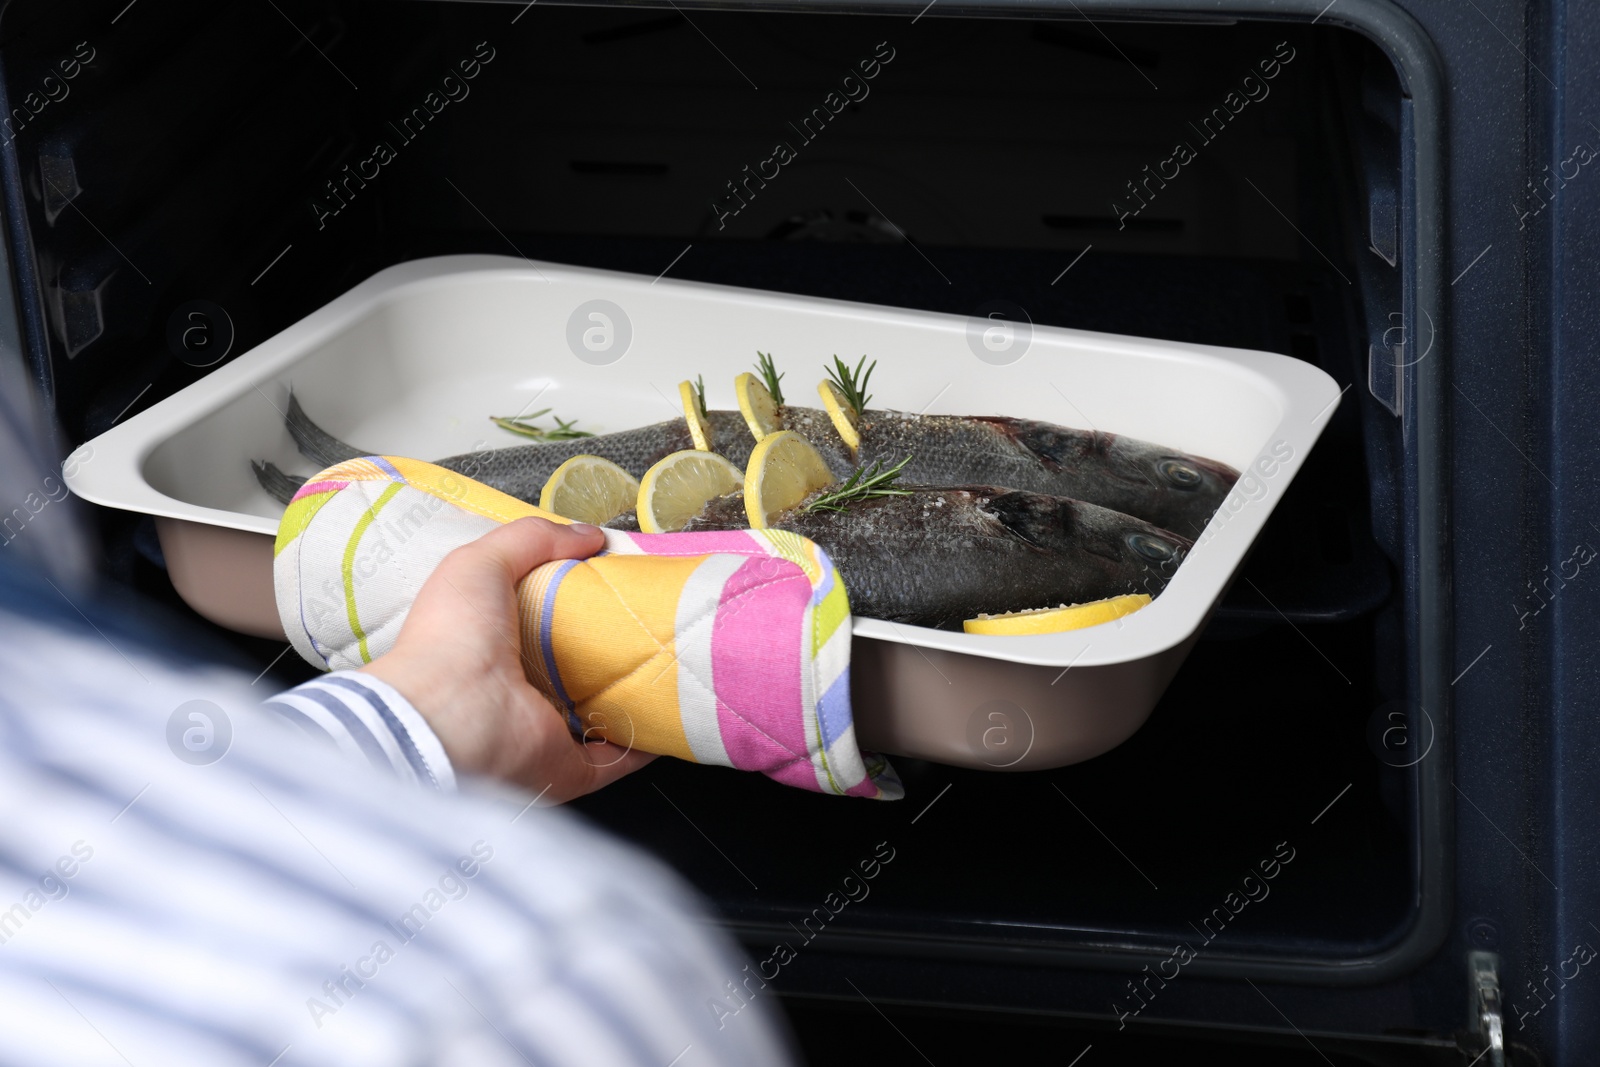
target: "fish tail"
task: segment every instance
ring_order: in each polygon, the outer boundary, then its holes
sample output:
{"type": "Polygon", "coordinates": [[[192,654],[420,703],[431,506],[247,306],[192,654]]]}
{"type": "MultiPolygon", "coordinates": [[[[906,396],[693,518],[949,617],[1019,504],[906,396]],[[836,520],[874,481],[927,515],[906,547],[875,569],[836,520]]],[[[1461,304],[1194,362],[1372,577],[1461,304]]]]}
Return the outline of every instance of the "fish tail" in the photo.
{"type": "Polygon", "coordinates": [[[374,454],[369,451],[358,449],[333,437],[309,419],[295,396],[291,392],[286,420],[286,427],[301,454],[325,468],[348,460],[374,454]]]}
{"type": "Polygon", "coordinates": [[[258,482],[265,491],[281,504],[287,505],[305,482],[305,478],[287,474],[269,461],[256,462],[252,460],[251,465],[258,482]]]}

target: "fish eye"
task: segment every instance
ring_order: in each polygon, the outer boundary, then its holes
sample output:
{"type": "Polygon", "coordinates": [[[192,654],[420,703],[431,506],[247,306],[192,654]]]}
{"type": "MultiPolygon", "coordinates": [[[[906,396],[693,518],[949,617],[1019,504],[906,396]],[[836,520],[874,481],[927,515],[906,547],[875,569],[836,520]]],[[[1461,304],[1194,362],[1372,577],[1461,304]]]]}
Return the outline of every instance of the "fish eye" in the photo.
{"type": "Polygon", "coordinates": [[[1176,554],[1176,547],[1166,541],[1148,534],[1135,532],[1126,536],[1126,543],[1135,552],[1152,562],[1163,563],[1172,560],[1176,554]]]}
{"type": "Polygon", "coordinates": [[[1159,461],[1156,468],[1174,487],[1184,490],[1192,490],[1198,488],[1203,482],[1203,475],[1192,466],[1179,460],[1170,458],[1159,461]]]}

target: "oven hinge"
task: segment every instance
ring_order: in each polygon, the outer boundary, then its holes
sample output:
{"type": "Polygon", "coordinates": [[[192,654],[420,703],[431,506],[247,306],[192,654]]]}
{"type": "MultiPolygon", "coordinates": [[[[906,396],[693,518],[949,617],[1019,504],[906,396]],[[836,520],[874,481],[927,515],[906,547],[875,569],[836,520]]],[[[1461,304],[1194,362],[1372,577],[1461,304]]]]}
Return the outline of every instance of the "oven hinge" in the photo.
{"type": "Polygon", "coordinates": [[[1498,972],[1499,958],[1495,952],[1474,951],[1469,954],[1469,968],[1472,1026],[1482,1042],[1484,1067],[1505,1067],[1502,998],[1498,972]]]}

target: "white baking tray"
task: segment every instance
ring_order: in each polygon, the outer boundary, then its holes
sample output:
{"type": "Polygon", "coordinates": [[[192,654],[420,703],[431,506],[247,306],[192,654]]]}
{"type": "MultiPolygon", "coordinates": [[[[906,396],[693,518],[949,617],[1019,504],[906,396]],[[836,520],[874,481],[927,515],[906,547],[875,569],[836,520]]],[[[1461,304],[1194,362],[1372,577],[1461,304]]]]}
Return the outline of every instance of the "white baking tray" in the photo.
{"type": "Polygon", "coordinates": [[[248,633],[280,633],[271,601],[270,544],[282,508],[257,486],[248,461],[266,459],[293,473],[315,473],[285,432],[282,413],[291,387],[321,427],[358,447],[430,460],[479,448],[525,443],[493,426],[487,417],[545,408],[591,432],[614,431],[678,416],[677,382],[703,374],[709,407],[734,408],[733,378],[752,365],[757,349],[775,355],[790,402],[816,404],[815,385],[832,356],[876,359],[872,406],[933,413],[1012,415],[1125,434],[1228,463],[1244,473],[1164,592],[1150,606],[1115,623],[1068,633],[1021,637],[980,636],[856,618],[858,734],[890,750],[976,766],[1022,768],[1059,765],[1102,752],[1138,729],[1195,638],[1340,400],[1335,381],[1308,364],[1281,355],[1034,326],[982,342],[983,320],[490,256],[451,256],[404,263],[383,271],[196,383],[99,436],[67,484],[94,503],[156,516],[174,585],[201,613],[248,633]]]}

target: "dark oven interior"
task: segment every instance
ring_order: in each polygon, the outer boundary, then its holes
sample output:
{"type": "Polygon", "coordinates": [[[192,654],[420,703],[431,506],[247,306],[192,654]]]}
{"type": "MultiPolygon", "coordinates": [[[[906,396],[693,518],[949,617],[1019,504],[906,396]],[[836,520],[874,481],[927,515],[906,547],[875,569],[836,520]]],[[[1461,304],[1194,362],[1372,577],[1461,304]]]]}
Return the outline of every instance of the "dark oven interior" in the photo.
{"type": "MultiPolygon", "coordinates": [[[[1411,754],[1430,739],[1405,712],[1417,647],[1408,617],[1407,466],[1392,361],[1371,354],[1404,347],[1403,96],[1393,65],[1369,40],[1323,23],[1085,21],[1069,7],[1028,18],[922,16],[436,3],[157,3],[109,21],[126,0],[63,11],[47,0],[21,0],[0,21],[11,122],[5,175],[27,353],[69,439],[78,442],[200,378],[173,313],[199,299],[226,313],[198,343],[230,343],[230,359],[387,265],[434,253],[487,252],[948,312],[1006,299],[1038,323],[1279,352],[1318,365],[1349,390],[1243,573],[1145,728],[1109,755],[1055,772],[1010,775],[900,761],[909,799],[880,807],[788,791],[760,778],[663,761],[576,806],[679,868],[755,946],[802,936],[795,925],[884,841],[897,856],[870,896],[833,917],[814,954],[868,951],[905,997],[981,1004],[991,995],[956,978],[923,990],[918,960],[1127,967],[1166,957],[1264,858],[1295,851],[1271,895],[1218,935],[1205,966],[1249,974],[1371,955],[1400,943],[1417,921],[1423,851],[1411,754]],[[796,149],[775,179],[747,184],[777,140],[796,149]],[[31,90],[63,59],[77,70],[42,102],[31,90]],[[850,96],[825,126],[799,128],[833,91],[850,96]]],[[[175,606],[147,520],[101,512],[106,572],[175,606]]],[[[1044,1007],[1103,1013],[1122,983],[1107,974],[1044,1007]]],[[[795,969],[789,993],[849,993],[826,966],[795,969]]],[[[263,665],[280,647],[236,638],[263,665]]]]}

